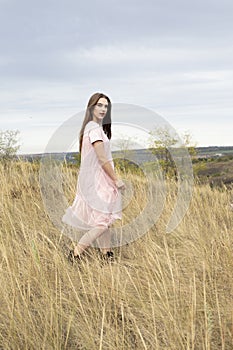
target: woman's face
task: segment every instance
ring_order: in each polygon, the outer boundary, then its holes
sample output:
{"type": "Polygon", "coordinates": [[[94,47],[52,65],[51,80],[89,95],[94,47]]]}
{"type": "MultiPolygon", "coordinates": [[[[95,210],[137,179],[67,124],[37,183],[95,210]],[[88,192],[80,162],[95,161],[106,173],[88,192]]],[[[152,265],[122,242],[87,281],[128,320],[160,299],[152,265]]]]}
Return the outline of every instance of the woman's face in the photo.
{"type": "Polygon", "coordinates": [[[108,106],[108,102],[106,98],[100,98],[97,103],[94,107],[93,112],[93,121],[100,123],[101,123],[106,115],[108,106]]]}

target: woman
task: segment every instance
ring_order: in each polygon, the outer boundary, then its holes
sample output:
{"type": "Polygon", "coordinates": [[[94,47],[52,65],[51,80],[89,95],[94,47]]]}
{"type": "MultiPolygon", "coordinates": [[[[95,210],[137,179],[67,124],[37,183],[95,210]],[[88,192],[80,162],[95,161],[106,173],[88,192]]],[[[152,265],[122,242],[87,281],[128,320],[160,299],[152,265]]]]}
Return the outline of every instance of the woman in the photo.
{"type": "Polygon", "coordinates": [[[69,255],[69,260],[79,259],[86,248],[90,246],[92,242],[96,240],[101,241],[101,250],[105,257],[113,257],[113,253],[110,249],[110,235],[108,229],[111,224],[117,219],[122,219],[121,204],[121,190],[125,190],[125,185],[122,180],[118,178],[114,170],[114,165],[110,148],[111,130],[111,101],[104,93],[95,93],[90,99],[88,103],[84,119],[80,133],[79,144],[79,149],[81,156],[81,162],[78,179],[76,196],[72,205],[67,209],[65,214],[62,219],[64,223],[83,230],[89,230],[82,237],[69,255]]]}

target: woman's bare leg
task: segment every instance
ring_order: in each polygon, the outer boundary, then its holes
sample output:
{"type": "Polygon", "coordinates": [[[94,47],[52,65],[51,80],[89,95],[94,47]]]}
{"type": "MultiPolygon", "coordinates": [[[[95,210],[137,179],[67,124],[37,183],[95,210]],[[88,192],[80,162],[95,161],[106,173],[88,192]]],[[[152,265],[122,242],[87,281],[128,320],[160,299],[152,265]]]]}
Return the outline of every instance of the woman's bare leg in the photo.
{"type": "Polygon", "coordinates": [[[109,252],[110,250],[111,238],[110,234],[110,230],[108,229],[106,229],[101,236],[98,237],[97,241],[100,249],[103,254],[106,254],[108,250],[109,252]]]}
{"type": "Polygon", "coordinates": [[[79,241],[77,245],[75,246],[74,251],[74,255],[81,255],[85,249],[89,247],[94,240],[95,240],[104,233],[105,230],[107,230],[106,226],[99,226],[97,227],[92,229],[85,233],[79,241]]]}

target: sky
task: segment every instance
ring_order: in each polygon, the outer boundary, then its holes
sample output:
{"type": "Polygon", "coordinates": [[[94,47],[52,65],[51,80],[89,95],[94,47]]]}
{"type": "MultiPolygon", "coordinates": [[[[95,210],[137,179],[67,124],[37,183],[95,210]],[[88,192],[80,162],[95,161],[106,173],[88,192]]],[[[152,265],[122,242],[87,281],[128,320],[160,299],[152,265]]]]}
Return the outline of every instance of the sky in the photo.
{"type": "MultiPolygon", "coordinates": [[[[77,115],[77,134],[81,125],[87,103],[91,95],[97,91],[106,93],[111,99],[113,106],[113,122],[128,123],[127,108],[125,114],[114,113],[114,105],[135,105],[154,112],[167,121],[181,136],[187,130],[197,146],[233,146],[232,132],[233,128],[233,23],[232,19],[233,5],[232,0],[198,0],[194,1],[180,0],[145,0],[144,2],[136,0],[106,0],[94,1],[60,0],[32,1],[0,0],[0,110],[1,130],[11,129],[20,131],[20,153],[40,153],[44,151],[57,129],[73,116],[77,115]]],[[[133,136],[133,132],[140,126],[149,132],[154,124],[153,113],[137,114],[132,128],[125,134],[133,136]]]]}

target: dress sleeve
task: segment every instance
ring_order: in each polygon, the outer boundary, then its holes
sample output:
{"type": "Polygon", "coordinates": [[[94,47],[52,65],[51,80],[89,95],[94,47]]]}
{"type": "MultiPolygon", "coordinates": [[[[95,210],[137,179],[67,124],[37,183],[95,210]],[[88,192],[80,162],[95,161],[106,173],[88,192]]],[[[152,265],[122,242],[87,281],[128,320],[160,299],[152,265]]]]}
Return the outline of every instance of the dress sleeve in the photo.
{"type": "Polygon", "coordinates": [[[92,129],[89,132],[89,138],[91,143],[95,143],[94,142],[99,140],[102,141],[103,141],[103,138],[100,127],[96,127],[92,129]]]}

